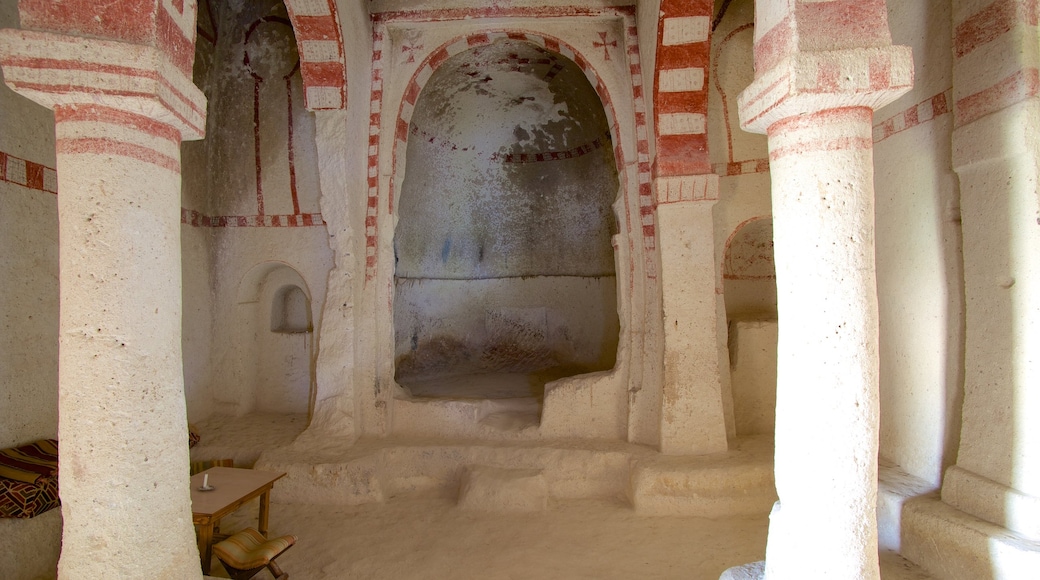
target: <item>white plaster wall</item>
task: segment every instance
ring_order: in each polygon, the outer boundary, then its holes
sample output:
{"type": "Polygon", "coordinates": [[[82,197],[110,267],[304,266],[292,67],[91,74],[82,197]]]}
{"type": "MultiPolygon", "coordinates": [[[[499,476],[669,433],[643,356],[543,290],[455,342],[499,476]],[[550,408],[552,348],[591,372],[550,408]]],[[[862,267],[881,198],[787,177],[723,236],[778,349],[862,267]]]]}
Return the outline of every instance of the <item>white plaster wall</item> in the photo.
{"type": "MultiPolygon", "coordinates": [[[[313,373],[313,330],[307,330],[308,326],[303,326],[292,332],[275,332],[275,302],[279,299],[281,290],[287,287],[299,288],[305,296],[309,296],[308,287],[298,273],[286,266],[281,266],[265,277],[253,307],[255,322],[256,343],[255,358],[257,362],[255,409],[262,412],[304,414],[309,411],[313,373]]],[[[304,306],[309,310],[308,319],[313,320],[314,313],[308,297],[304,306]]]]}
{"type": "MultiPolygon", "coordinates": [[[[963,295],[958,187],[951,165],[952,113],[943,114],[876,143],[874,153],[876,205],[877,274],[880,326],[881,455],[916,476],[938,487],[944,468],[953,462],[959,440],[960,405],[962,395],[963,295]]],[[[894,43],[913,47],[916,84],[911,92],[875,113],[875,125],[951,88],[951,21],[949,2],[938,0],[916,0],[912,2],[888,2],[889,20],[894,43]]]]}
{"type": "MultiPolygon", "coordinates": [[[[58,333],[58,291],[57,200],[55,194],[0,180],[0,448],[57,436],[58,386],[57,363],[58,333]]],[[[61,509],[55,509],[32,519],[0,519],[0,577],[13,580],[34,580],[55,578],[61,540],[61,509]]],[[[15,93],[0,82],[0,152],[55,169],[55,160],[53,112],[15,93]]],[[[17,1],[0,2],[0,28],[19,28],[17,1]]]]}
{"type": "Polygon", "coordinates": [[[57,380],[58,298],[57,265],[58,257],[56,195],[0,181],[0,272],[0,447],[16,445],[42,438],[55,437],[57,433],[57,380]]]}
{"type": "MultiPolygon", "coordinates": [[[[48,437],[57,435],[58,262],[57,233],[57,202],[54,194],[6,181],[0,181],[0,325],[0,448],[48,437]]],[[[4,85],[0,89],[0,152],[54,169],[55,163],[53,112],[13,92],[4,85]]],[[[17,2],[4,2],[0,7],[0,28],[18,27],[17,2]]],[[[17,162],[11,160],[12,175],[17,162]]]]}
{"type": "Polygon", "coordinates": [[[216,411],[223,413],[239,415],[255,410],[278,412],[306,412],[306,407],[301,410],[290,386],[279,381],[289,381],[298,386],[301,372],[311,367],[310,359],[297,352],[292,362],[285,361],[290,345],[274,346],[271,342],[270,319],[273,286],[264,291],[266,276],[255,278],[255,269],[284,264],[298,272],[310,294],[311,318],[318,330],[321,308],[325,300],[325,280],[331,267],[331,256],[324,227],[306,228],[229,228],[216,230],[215,271],[213,336],[210,354],[212,368],[209,383],[216,411]],[[281,361],[269,360],[264,354],[279,351],[281,361]],[[288,400],[296,401],[287,407],[288,400]]]}
{"type": "MultiPolygon", "coordinates": [[[[715,220],[717,263],[724,264],[727,243],[740,226],[750,220],[771,218],[771,184],[768,169],[768,144],[765,136],[741,131],[735,99],[753,80],[754,0],[734,0],[712,36],[712,61],[709,79],[709,150],[713,167],[720,176],[720,198],[715,208],[715,220]]],[[[723,280],[727,317],[731,319],[771,319],[776,317],[776,292],[774,279],[730,279],[723,280]]]]}
{"type": "MultiPolygon", "coordinates": [[[[190,423],[202,421],[213,412],[213,394],[208,387],[212,358],[211,358],[213,307],[213,272],[212,231],[183,222],[181,228],[182,297],[182,344],[184,380],[187,416],[190,423]]],[[[208,166],[212,143],[203,140],[181,142],[182,185],[181,198],[182,208],[194,209],[208,215],[210,206],[210,183],[208,166]]],[[[196,85],[212,92],[211,84],[212,70],[216,55],[215,46],[200,36],[197,40],[193,79],[196,85]]],[[[213,28],[206,4],[209,0],[202,0],[198,14],[199,26],[208,30],[213,28]]]]}
{"type": "Polygon", "coordinates": [[[60,507],[30,519],[0,519],[0,563],[0,576],[6,580],[54,580],[57,576],[56,571],[61,545],[62,516],[60,507]]]}
{"type": "MultiPolygon", "coordinates": [[[[727,244],[737,237],[743,225],[771,218],[771,185],[768,167],[768,144],[765,136],[740,130],[736,98],[753,80],[754,0],[734,0],[712,36],[712,57],[709,78],[709,151],[713,169],[719,176],[719,200],[714,209],[716,263],[723,266],[723,295],[730,334],[729,349],[735,431],[738,436],[756,433],[771,433],[775,407],[775,366],[776,290],[775,277],[746,278],[726,276],[727,244]]],[[[761,275],[763,263],[752,268],[761,275]]],[[[771,254],[771,248],[764,248],[762,252],[771,254]]]]}
{"type": "Polygon", "coordinates": [[[212,366],[214,306],[212,288],[213,281],[212,234],[207,228],[194,227],[188,224],[181,225],[182,299],[183,303],[182,336],[183,369],[188,422],[201,421],[210,415],[213,409],[212,393],[207,387],[212,366]]]}

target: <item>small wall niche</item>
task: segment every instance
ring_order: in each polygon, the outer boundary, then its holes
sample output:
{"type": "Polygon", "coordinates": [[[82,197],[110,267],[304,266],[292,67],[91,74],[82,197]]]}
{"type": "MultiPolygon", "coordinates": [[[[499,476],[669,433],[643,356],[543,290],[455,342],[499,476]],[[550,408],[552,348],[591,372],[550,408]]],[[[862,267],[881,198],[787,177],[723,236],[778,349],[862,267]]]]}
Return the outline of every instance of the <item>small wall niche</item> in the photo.
{"type": "Polygon", "coordinates": [[[293,285],[288,285],[280,288],[273,296],[271,311],[271,332],[290,334],[312,332],[313,328],[311,319],[309,299],[300,287],[293,285]]]}

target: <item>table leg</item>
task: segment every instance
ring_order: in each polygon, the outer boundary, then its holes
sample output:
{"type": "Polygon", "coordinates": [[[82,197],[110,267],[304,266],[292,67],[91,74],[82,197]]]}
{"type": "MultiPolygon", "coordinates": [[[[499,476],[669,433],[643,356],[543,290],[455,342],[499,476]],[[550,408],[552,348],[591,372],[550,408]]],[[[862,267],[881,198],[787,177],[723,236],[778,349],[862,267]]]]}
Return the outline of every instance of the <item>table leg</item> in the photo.
{"type": "Polygon", "coordinates": [[[270,489],[268,489],[261,494],[260,499],[258,526],[258,531],[266,538],[268,534],[268,519],[269,511],[270,489]]]}
{"type": "Polygon", "coordinates": [[[199,528],[198,544],[201,561],[202,573],[207,576],[211,570],[212,550],[213,528],[213,523],[201,524],[199,528]]]}

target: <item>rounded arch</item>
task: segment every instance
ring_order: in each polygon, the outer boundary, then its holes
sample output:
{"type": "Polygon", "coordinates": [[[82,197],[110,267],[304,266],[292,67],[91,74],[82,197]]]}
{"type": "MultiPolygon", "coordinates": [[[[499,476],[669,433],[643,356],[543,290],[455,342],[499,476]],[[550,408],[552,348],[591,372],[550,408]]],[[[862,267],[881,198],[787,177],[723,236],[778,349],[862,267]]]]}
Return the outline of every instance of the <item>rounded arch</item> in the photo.
{"type": "Polygon", "coordinates": [[[242,304],[253,303],[259,301],[265,284],[276,275],[278,282],[299,286],[304,293],[308,301],[311,300],[311,292],[305,280],[298,270],[288,263],[281,261],[265,261],[255,265],[246,272],[239,283],[236,295],[237,303],[242,304]]]}
{"type": "Polygon", "coordinates": [[[346,65],[341,28],[334,0],[284,0],[297,42],[303,81],[306,109],[313,111],[346,109],[346,65]]]}
{"type": "MultiPolygon", "coordinates": [[[[420,94],[434,72],[449,58],[472,48],[489,45],[500,39],[527,41],[570,60],[580,68],[596,92],[607,116],[616,167],[620,171],[625,165],[617,114],[609,91],[599,74],[588,60],[577,49],[558,38],[545,34],[513,29],[500,29],[455,37],[439,46],[424,58],[409,81],[400,104],[395,124],[394,143],[391,162],[394,176],[398,174],[402,148],[407,146],[411,117],[420,94]]],[[[398,187],[393,179],[389,192],[388,211],[393,215],[398,187]]]]}
{"type": "Polygon", "coordinates": [[[723,275],[726,280],[771,280],[776,278],[773,256],[773,232],[771,216],[757,216],[744,221],[736,227],[727,240],[725,246],[723,275]]]}

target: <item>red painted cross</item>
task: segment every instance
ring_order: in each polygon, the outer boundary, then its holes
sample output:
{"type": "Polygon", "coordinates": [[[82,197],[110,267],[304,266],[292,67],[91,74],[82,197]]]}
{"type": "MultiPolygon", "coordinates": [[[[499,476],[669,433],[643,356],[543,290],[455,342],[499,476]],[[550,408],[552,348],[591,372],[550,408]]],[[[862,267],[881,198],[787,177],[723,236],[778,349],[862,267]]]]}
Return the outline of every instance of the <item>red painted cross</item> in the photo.
{"type": "Polygon", "coordinates": [[[406,62],[411,63],[415,62],[415,53],[423,48],[423,44],[406,44],[401,46],[401,51],[408,53],[408,58],[406,62]]]}
{"type": "Polygon", "coordinates": [[[600,32],[598,33],[602,40],[602,42],[598,42],[594,41],[592,45],[596,48],[603,48],[604,52],[604,60],[611,60],[609,52],[608,47],[617,47],[617,43],[615,39],[607,42],[606,38],[607,36],[607,32],[600,32]]]}

